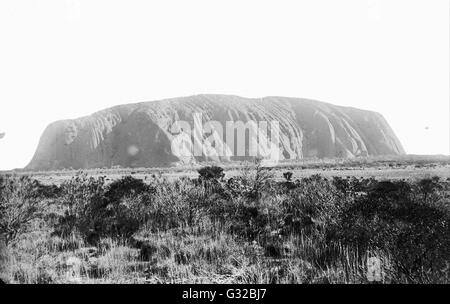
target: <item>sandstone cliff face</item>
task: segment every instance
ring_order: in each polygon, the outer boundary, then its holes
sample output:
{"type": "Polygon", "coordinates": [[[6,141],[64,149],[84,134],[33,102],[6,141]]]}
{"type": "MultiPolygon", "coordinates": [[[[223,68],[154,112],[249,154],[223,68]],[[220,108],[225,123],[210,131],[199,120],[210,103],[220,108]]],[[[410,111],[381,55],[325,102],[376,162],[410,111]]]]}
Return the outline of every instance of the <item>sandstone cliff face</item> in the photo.
{"type": "Polygon", "coordinates": [[[251,121],[279,121],[279,139],[278,150],[280,159],[298,159],[312,157],[351,157],[373,155],[384,155],[405,154],[401,144],[383,117],[378,113],[345,107],[336,106],[326,103],[303,99],[279,97],[269,97],[253,99],[224,95],[198,95],[194,96],[118,106],[95,113],[90,116],[72,120],[57,121],[49,125],[43,134],[34,156],[27,168],[31,170],[44,170],[68,168],[95,168],[119,166],[124,167],[159,167],[176,165],[182,163],[193,163],[207,160],[230,161],[248,159],[250,138],[245,141],[246,156],[235,156],[237,147],[232,147],[233,155],[206,154],[180,155],[174,152],[172,144],[174,136],[186,131],[174,128],[175,121],[185,121],[194,126],[194,114],[201,113],[202,122],[216,121],[224,127],[223,139],[217,139],[212,149],[225,145],[226,121],[241,121],[245,123],[251,121]]]}

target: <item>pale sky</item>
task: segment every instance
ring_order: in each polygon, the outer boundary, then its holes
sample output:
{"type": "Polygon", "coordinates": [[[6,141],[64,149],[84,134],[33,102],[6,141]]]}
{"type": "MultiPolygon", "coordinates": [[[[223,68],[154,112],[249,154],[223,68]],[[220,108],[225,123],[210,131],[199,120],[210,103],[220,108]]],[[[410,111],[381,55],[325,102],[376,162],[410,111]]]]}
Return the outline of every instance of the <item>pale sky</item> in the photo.
{"type": "Polygon", "coordinates": [[[373,110],[382,113],[394,130],[409,154],[450,154],[449,91],[449,0],[291,0],[162,0],[158,1],[70,0],[0,0],[0,133],[6,132],[6,136],[0,140],[0,170],[24,167],[31,160],[41,135],[47,125],[56,120],[79,117],[119,104],[206,93],[234,94],[246,97],[281,96],[310,98],[341,105],[373,110]]]}

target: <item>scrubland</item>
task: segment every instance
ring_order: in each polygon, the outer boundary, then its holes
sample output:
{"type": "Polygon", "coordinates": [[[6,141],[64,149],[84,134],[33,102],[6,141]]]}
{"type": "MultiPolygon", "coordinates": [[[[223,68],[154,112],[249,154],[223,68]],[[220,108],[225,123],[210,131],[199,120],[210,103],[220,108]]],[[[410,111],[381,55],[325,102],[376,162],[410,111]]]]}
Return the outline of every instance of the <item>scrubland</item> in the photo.
{"type": "Polygon", "coordinates": [[[365,177],[330,177],[317,174],[306,177],[297,177],[287,170],[282,172],[283,179],[274,178],[273,171],[255,164],[239,170],[239,174],[226,179],[221,168],[213,166],[199,169],[196,177],[170,180],[156,174],[139,179],[129,175],[108,183],[105,176],[91,177],[81,171],[60,184],[44,184],[26,175],[0,175],[0,278],[7,283],[372,283],[368,261],[378,261],[376,280],[382,283],[450,283],[450,179],[439,177],[383,180],[365,177]]]}

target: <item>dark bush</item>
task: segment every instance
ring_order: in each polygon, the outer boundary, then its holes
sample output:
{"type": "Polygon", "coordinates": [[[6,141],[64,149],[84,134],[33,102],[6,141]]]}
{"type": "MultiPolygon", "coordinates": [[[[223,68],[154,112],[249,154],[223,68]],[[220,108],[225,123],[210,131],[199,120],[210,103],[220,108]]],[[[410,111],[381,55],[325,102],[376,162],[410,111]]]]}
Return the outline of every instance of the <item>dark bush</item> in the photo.
{"type": "Polygon", "coordinates": [[[288,171],[289,172],[285,172],[284,171],[283,176],[287,182],[291,182],[293,174],[292,172],[288,171]]]}
{"type": "Polygon", "coordinates": [[[115,181],[108,186],[105,193],[103,205],[93,210],[94,213],[101,215],[102,220],[100,224],[102,235],[129,237],[138,230],[141,225],[146,222],[146,212],[145,207],[150,201],[150,194],[154,189],[145,184],[142,180],[134,178],[129,175],[119,180],[115,181]]]}
{"type": "Polygon", "coordinates": [[[208,167],[204,167],[198,170],[199,176],[200,179],[207,180],[215,180],[217,181],[223,179],[225,175],[223,172],[223,168],[216,166],[206,166],[208,167]]]}
{"type": "Polygon", "coordinates": [[[104,197],[105,185],[104,178],[101,177],[97,179],[92,178],[88,178],[86,174],[80,174],[65,182],[61,186],[61,194],[58,200],[60,206],[64,208],[64,213],[57,222],[54,233],[61,236],[68,236],[74,232],[78,232],[87,239],[92,242],[98,239],[101,231],[99,225],[103,220],[102,213],[96,212],[104,206],[104,197]]]}
{"type": "Polygon", "coordinates": [[[397,272],[402,274],[408,280],[413,282],[424,277],[422,271],[438,272],[444,269],[450,261],[450,208],[449,201],[443,204],[437,199],[443,195],[438,193],[441,186],[437,179],[425,180],[410,184],[404,181],[384,181],[373,183],[364,196],[360,196],[345,206],[337,218],[337,222],[328,229],[328,238],[356,248],[362,251],[374,248],[382,249],[392,254],[397,272]]]}
{"type": "Polygon", "coordinates": [[[88,243],[95,243],[101,236],[120,237],[130,237],[145,221],[145,208],[150,199],[149,195],[153,190],[141,180],[128,176],[113,182],[109,186],[105,186],[103,178],[95,179],[82,175],[76,177],[62,185],[62,195],[61,200],[66,209],[64,216],[61,217],[56,228],[57,234],[67,235],[76,230],[82,234],[88,243]]]}

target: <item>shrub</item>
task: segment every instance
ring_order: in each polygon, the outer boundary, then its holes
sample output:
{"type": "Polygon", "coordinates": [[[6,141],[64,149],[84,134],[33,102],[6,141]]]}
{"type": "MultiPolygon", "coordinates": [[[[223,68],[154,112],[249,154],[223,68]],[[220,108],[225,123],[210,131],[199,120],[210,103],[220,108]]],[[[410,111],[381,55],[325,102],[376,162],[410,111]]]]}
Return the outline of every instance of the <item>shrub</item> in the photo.
{"type": "Polygon", "coordinates": [[[154,192],[151,187],[145,184],[142,180],[134,178],[129,175],[119,180],[115,181],[108,186],[104,196],[104,200],[102,205],[96,207],[93,211],[101,220],[98,225],[103,236],[122,236],[127,238],[137,231],[141,225],[145,223],[146,219],[146,206],[150,201],[150,193],[154,192]]]}
{"type": "Polygon", "coordinates": [[[347,198],[340,195],[336,187],[328,180],[318,175],[313,176],[296,181],[296,188],[290,191],[288,195],[283,202],[284,229],[286,233],[311,233],[312,231],[321,230],[321,232],[337,219],[340,213],[342,206],[347,198]]]}
{"type": "Polygon", "coordinates": [[[225,175],[223,172],[223,168],[216,166],[206,166],[208,167],[204,167],[198,170],[199,176],[200,179],[207,180],[215,180],[217,181],[223,179],[225,175]]]}
{"type": "Polygon", "coordinates": [[[55,234],[63,236],[67,236],[74,232],[78,232],[88,240],[94,242],[100,235],[101,226],[97,225],[103,221],[102,214],[96,211],[101,209],[104,204],[104,193],[105,189],[103,176],[96,179],[92,177],[88,178],[86,174],[78,174],[70,180],[65,182],[61,186],[61,194],[58,200],[59,204],[65,209],[63,214],[59,219],[55,228],[55,234]]]}
{"type": "Polygon", "coordinates": [[[42,199],[39,192],[42,186],[38,181],[33,180],[26,176],[17,177],[11,176],[0,177],[0,238],[4,238],[6,244],[8,244],[16,239],[21,234],[27,231],[30,223],[40,215],[42,204],[42,199]]]}
{"type": "Polygon", "coordinates": [[[450,262],[450,207],[448,203],[440,204],[438,198],[443,196],[439,193],[440,183],[435,179],[430,181],[424,180],[411,184],[404,181],[384,181],[373,183],[367,190],[366,195],[360,196],[344,207],[335,226],[330,231],[328,238],[356,248],[362,251],[374,248],[384,250],[392,254],[397,272],[405,276],[405,280],[415,282],[424,278],[424,271],[439,272],[444,269],[450,262]]]}
{"type": "Polygon", "coordinates": [[[293,174],[292,172],[288,171],[289,172],[284,172],[283,175],[284,179],[285,177],[286,182],[291,182],[293,174]]]}
{"type": "Polygon", "coordinates": [[[146,209],[147,205],[150,201],[150,195],[153,191],[151,187],[147,185],[141,180],[128,176],[116,181],[105,187],[104,178],[101,177],[97,179],[89,178],[85,175],[80,175],[63,184],[61,202],[66,208],[64,215],[60,220],[57,226],[57,233],[67,235],[75,230],[81,233],[89,243],[94,243],[101,237],[122,237],[129,238],[146,220],[146,209]]]}

